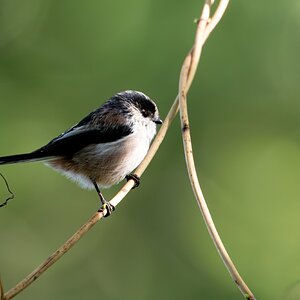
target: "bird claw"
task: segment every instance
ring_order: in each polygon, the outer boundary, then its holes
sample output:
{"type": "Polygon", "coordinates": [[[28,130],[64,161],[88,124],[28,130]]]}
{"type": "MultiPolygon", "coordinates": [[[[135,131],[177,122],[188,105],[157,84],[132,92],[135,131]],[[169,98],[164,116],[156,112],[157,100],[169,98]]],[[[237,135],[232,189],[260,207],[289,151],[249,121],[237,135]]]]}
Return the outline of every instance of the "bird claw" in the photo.
{"type": "Polygon", "coordinates": [[[130,174],[125,177],[127,181],[131,180],[131,178],[134,182],[134,186],[131,188],[133,189],[139,186],[140,185],[140,181],[141,181],[139,176],[133,173],[130,174]]]}
{"type": "Polygon", "coordinates": [[[115,212],[115,206],[110,203],[108,201],[106,202],[102,205],[98,211],[98,212],[102,213],[106,210],[105,216],[104,214],[103,217],[107,217],[111,215],[114,210],[115,212]]]}

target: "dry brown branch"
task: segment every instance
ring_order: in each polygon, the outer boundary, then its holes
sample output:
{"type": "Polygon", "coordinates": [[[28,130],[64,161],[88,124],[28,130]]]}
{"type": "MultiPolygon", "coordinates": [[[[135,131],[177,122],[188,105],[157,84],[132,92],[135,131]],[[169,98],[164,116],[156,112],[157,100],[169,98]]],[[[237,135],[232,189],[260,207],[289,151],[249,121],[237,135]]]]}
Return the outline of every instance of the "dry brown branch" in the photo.
{"type": "Polygon", "coordinates": [[[192,144],[190,132],[190,128],[187,109],[187,100],[186,96],[195,74],[204,42],[213,28],[221,18],[228,4],[229,0],[221,0],[217,9],[210,23],[208,23],[210,13],[209,12],[211,1],[207,0],[205,4],[197,30],[195,42],[193,49],[186,57],[183,64],[180,76],[179,85],[179,100],[181,120],[182,133],[187,167],[190,180],[196,199],[211,237],[217,249],[219,254],[228,270],[232,278],[246,299],[256,300],[253,294],[241,277],[226,250],[218,233],[211,216],[199,183],[195,166],[192,149],[192,144]]]}
{"type": "MultiPolygon", "coordinates": [[[[220,1],[219,5],[212,19],[208,23],[208,19],[210,14],[210,7],[213,3],[213,0],[205,2],[203,12],[198,23],[194,46],[188,55],[188,64],[183,68],[186,68],[184,90],[187,92],[191,84],[196,71],[203,44],[222,16],[229,1],[220,1]]],[[[14,287],[2,296],[1,300],[7,300],[11,299],[27,287],[41,275],[80,240],[103,216],[107,212],[96,213],[72,236],[57,250],[46,260],[31,273],[14,287]]],[[[139,176],[141,176],[148,166],[153,158],[164,138],[171,123],[178,111],[179,105],[178,101],[179,97],[177,96],[166,118],[150,148],[147,155],[135,172],[139,176]]],[[[131,189],[134,183],[133,180],[129,180],[110,201],[114,206],[118,205],[131,189]]]]}

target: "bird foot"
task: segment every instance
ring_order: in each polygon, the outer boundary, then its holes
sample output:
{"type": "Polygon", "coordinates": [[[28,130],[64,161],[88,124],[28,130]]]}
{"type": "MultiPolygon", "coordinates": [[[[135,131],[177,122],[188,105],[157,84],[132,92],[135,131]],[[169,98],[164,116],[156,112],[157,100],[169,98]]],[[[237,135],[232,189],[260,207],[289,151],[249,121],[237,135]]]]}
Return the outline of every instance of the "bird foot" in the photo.
{"type": "Polygon", "coordinates": [[[139,186],[140,185],[140,181],[141,181],[140,177],[133,173],[130,174],[125,177],[127,181],[131,180],[131,178],[134,182],[134,186],[131,188],[133,189],[139,186]]]}
{"type": "Polygon", "coordinates": [[[107,217],[111,215],[114,210],[115,212],[115,206],[110,203],[107,201],[98,209],[98,213],[99,212],[103,213],[106,209],[106,213],[107,214],[103,215],[103,217],[107,217]]]}

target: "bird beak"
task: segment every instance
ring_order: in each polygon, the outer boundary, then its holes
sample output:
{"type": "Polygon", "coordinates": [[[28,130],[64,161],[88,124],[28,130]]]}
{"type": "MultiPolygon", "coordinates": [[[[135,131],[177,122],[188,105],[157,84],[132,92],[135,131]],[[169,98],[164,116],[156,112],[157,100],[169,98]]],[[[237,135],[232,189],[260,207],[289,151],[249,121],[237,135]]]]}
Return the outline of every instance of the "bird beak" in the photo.
{"type": "Polygon", "coordinates": [[[153,119],[153,122],[157,124],[162,124],[163,122],[159,117],[155,119],[153,119]]]}

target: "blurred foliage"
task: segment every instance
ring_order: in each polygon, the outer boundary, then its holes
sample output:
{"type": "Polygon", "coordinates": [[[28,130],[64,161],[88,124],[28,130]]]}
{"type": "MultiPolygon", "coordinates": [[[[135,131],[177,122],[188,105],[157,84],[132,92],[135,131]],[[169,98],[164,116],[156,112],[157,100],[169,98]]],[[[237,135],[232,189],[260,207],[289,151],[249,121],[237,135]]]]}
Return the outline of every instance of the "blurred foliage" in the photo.
{"type": "MultiPolygon", "coordinates": [[[[227,248],[244,278],[259,299],[300,299],[299,285],[300,169],[300,118],[299,51],[300,3],[296,0],[274,2],[232,1],[223,19],[205,46],[197,75],[189,95],[189,105],[195,157],[202,186],[214,219],[227,248]]],[[[30,151],[44,144],[69,127],[116,92],[128,89],[141,90],[155,99],[164,118],[176,95],[181,64],[193,41],[195,29],[193,21],[199,15],[202,1],[140,0],[117,1],[40,0],[0,0],[0,117],[1,155],[30,151]]],[[[141,187],[129,194],[109,219],[101,221],[78,245],[28,289],[19,295],[17,299],[211,299],[242,299],[214,249],[195,202],[186,174],[179,124],[176,119],[159,151],[142,179],[141,187]]],[[[41,163],[1,167],[17,197],[0,211],[0,270],[5,290],[9,289],[49,255],[94,212],[98,205],[97,194],[81,189],[41,163]]],[[[103,191],[107,198],[112,197],[119,187],[103,191]]],[[[6,196],[5,185],[1,181],[0,190],[1,200],[6,196]]]]}

